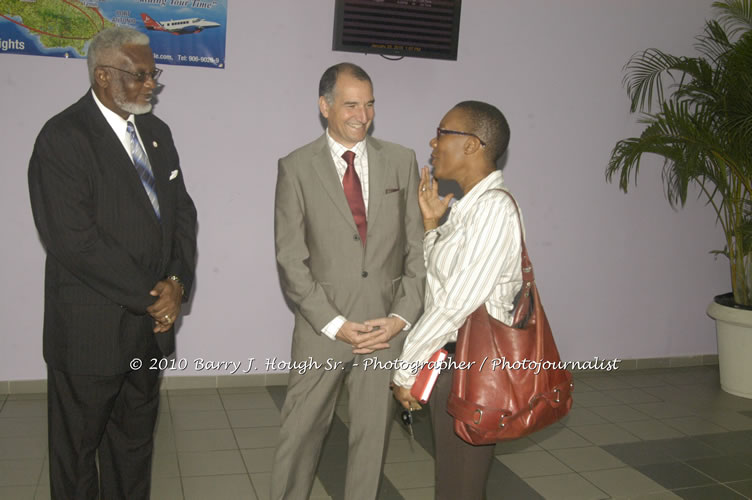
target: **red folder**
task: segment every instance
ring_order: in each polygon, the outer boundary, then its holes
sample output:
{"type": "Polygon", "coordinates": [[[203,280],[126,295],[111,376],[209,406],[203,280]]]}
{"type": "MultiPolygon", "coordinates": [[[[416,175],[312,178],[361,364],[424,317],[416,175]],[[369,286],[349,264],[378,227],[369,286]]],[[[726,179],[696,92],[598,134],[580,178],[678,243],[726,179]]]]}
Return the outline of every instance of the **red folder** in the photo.
{"type": "Polygon", "coordinates": [[[434,353],[418,374],[414,383],[411,389],[411,395],[417,399],[421,404],[425,404],[429,399],[441,369],[441,367],[448,354],[446,350],[440,349],[434,353]]]}

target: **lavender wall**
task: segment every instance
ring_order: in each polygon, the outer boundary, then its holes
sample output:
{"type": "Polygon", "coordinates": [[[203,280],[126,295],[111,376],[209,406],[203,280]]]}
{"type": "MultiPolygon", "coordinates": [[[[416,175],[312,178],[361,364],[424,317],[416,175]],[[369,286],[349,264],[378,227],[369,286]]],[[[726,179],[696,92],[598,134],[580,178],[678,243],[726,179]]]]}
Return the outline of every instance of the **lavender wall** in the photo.
{"type": "MultiPolygon", "coordinates": [[[[673,212],[663,197],[657,160],[645,163],[638,187],[626,196],[604,181],[604,168],[615,140],[639,132],[621,85],[622,66],[633,52],[653,45],[674,53],[691,53],[693,38],[711,12],[707,0],[570,0],[566,2],[517,0],[466,0],[463,6],[458,62],[409,59],[393,62],[378,56],[331,52],[333,0],[277,0],[273,2],[233,2],[229,9],[226,71],[165,66],[165,89],[155,112],[172,126],[189,189],[199,209],[199,257],[195,297],[179,332],[178,357],[230,360],[289,356],[292,316],[280,293],[273,252],[273,200],[277,158],[322,133],[317,111],[317,80],[325,67],[345,59],[364,66],[375,82],[376,107],[375,135],[415,148],[421,164],[430,156],[428,142],[442,115],[457,101],[471,98],[492,102],[502,109],[511,123],[512,138],[505,176],[522,207],[540,289],[564,359],[600,357],[640,358],[715,353],[714,327],[704,311],[712,296],[729,288],[726,262],[707,253],[723,244],[710,209],[693,199],[683,211],[673,212]]],[[[33,226],[26,186],[26,167],[35,136],[45,120],[81,96],[88,86],[84,61],[2,54],[0,58],[0,146],[4,181],[0,187],[0,231],[7,236],[0,250],[2,264],[0,380],[44,379],[41,340],[44,253],[33,226]]],[[[188,370],[168,375],[198,374],[188,370]]]]}

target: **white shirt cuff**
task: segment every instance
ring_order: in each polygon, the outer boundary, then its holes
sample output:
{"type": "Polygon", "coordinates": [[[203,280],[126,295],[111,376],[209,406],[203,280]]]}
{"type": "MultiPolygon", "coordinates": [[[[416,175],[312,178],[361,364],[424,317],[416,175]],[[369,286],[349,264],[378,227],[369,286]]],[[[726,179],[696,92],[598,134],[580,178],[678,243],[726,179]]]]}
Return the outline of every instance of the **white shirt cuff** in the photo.
{"type": "Polygon", "coordinates": [[[416,379],[416,375],[412,375],[408,370],[395,370],[392,379],[395,385],[410,389],[413,385],[416,379]]]}
{"type": "Polygon", "coordinates": [[[332,340],[336,340],[336,335],[346,321],[345,317],[340,315],[336,317],[332,320],[326,325],[322,328],[321,332],[332,340]]]}

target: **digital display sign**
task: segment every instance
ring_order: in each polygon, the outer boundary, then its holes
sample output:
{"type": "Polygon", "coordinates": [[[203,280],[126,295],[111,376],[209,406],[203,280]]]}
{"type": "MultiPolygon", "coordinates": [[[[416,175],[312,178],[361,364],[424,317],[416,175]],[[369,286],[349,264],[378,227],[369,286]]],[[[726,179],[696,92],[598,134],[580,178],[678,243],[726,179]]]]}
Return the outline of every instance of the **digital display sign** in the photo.
{"type": "Polygon", "coordinates": [[[461,0],[336,0],[335,10],[333,50],[453,60],[457,60],[457,53],[461,4],[461,0]]]}

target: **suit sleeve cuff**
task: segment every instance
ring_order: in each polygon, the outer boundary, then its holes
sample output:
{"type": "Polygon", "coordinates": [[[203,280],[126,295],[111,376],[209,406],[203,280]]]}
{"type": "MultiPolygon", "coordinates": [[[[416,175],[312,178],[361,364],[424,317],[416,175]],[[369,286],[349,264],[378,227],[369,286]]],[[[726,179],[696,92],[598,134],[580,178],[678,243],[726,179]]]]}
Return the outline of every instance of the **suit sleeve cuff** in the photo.
{"type": "Polygon", "coordinates": [[[346,321],[345,317],[340,315],[331,320],[329,323],[322,328],[321,332],[332,340],[336,340],[336,335],[346,321]]]}
{"type": "Polygon", "coordinates": [[[411,327],[412,326],[410,322],[400,315],[395,313],[390,313],[389,316],[398,318],[403,321],[405,325],[402,330],[403,331],[408,331],[411,327]]]}

